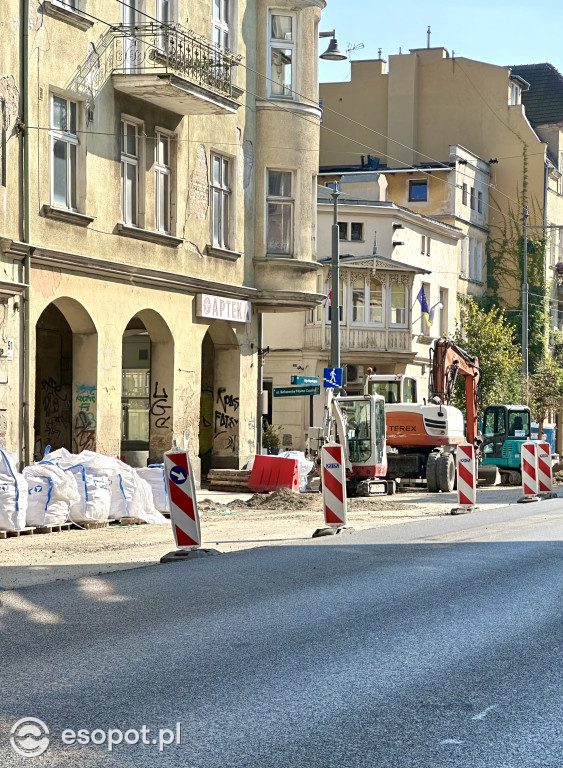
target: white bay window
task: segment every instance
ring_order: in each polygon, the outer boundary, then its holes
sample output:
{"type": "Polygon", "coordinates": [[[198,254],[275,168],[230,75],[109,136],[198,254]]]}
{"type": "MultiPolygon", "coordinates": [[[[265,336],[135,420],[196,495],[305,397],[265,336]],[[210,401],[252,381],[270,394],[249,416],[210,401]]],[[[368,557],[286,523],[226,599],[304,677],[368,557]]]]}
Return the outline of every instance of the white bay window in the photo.
{"type": "Polygon", "coordinates": [[[294,98],[295,62],[295,25],[296,17],[292,14],[283,14],[271,13],[269,19],[269,52],[268,69],[269,95],[274,98],[294,98]]]}

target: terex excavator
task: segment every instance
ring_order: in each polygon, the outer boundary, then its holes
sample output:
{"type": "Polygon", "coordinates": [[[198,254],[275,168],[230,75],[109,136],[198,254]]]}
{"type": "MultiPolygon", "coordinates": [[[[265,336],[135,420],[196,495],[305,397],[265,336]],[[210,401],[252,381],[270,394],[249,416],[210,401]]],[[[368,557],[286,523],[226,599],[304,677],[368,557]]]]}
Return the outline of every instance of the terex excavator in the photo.
{"type": "MultiPolygon", "coordinates": [[[[405,402],[396,402],[394,397],[386,397],[386,431],[388,451],[387,479],[392,480],[403,478],[426,479],[428,490],[432,492],[443,491],[448,492],[454,490],[456,477],[455,452],[457,445],[466,441],[475,444],[477,436],[477,392],[480,375],[479,361],[445,337],[436,340],[430,354],[430,395],[427,403],[405,402]],[[465,378],[466,430],[462,412],[451,405],[455,384],[458,374],[465,378]]],[[[396,381],[397,377],[372,376],[368,375],[365,386],[366,392],[383,394],[383,379],[396,381]]]]}

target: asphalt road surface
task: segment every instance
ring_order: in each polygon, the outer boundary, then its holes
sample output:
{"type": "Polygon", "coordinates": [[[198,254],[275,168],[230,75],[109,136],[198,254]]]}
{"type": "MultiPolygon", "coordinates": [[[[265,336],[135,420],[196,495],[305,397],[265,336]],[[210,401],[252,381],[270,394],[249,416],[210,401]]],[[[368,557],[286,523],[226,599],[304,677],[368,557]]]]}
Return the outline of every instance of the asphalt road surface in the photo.
{"type": "Polygon", "coordinates": [[[442,766],[543,768],[563,766],[563,541],[563,501],[556,500],[457,517],[445,517],[284,546],[250,550],[196,561],[157,566],[0,593],[0,696],[0,766],[82,766],[226,768],[421,768],[442,766]],[[28,753],[51,742],[40,758],[21,757],[10,744],[10,730],[18,720],[39,718],[50,730],[47,738],[38,723],[22,723],[14,733],[14,743],[28,753]],[[91,738],[99,744],[72,743],[73,736],[91,738]]]}

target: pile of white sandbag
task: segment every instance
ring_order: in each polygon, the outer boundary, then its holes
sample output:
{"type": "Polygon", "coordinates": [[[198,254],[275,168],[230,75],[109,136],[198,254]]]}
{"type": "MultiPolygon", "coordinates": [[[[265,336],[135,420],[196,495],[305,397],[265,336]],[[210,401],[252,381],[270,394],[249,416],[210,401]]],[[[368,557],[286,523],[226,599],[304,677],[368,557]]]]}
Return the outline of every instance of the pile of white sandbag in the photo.
{"type": "Polygon", "coordinates": [[[140,477],[150,485],[152,491],[153,499],[156,509],[160,512],[170,513],[170,508],[168,492],[165,477],[164,464],[154,464],[144,468],[139,468],[136,470],[140,477]]]}
{"type": "Polygon", "coordinates": [[[135,518],[150,524],[169,524],[159,509],[167,510],[161,496],[166,493],[162,466],[152,476],[161,478],[162,483],[155,482],[156,507],[151,484],[133,468],[118,459],[90,451],[74,454],[62,448],[46,454],[42,460],[24,469],[22,474],[17,473],[17,455],[0,449],[0,530],[18,531],[27,526],[44,526],[61,524],[70,521],[80,524],[86,522],[102,522],[110,519],[135,518]]]}

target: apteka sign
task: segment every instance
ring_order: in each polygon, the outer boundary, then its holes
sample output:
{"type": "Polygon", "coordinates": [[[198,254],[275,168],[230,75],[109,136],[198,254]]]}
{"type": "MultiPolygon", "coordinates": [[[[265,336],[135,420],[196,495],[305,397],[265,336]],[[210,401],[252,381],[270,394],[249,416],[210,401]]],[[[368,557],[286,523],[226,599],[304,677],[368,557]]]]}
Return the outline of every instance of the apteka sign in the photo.
{"type": "Polygon", "coordinates": [[[196,299],[196,315],[200,317],[247,323],[251,322],[251,303],[247,301],[206,294],[197,294],[196,299]]]}

